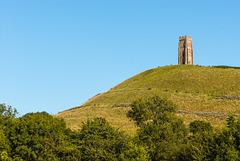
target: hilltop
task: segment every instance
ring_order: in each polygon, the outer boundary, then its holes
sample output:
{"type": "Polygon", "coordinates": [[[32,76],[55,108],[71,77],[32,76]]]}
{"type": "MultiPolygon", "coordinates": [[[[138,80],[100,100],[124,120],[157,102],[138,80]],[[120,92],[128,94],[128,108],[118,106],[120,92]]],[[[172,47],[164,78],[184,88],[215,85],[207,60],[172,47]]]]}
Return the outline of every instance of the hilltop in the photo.
{"type": "Polygon", "coordinates": [[[126,117],[126,113],[130,108],[130,103],[137,98],[157,95],[166,97],[176,103],[179,109],[178,114],[187,124],[192,121],[197,119],[210,121],[214,127],[220,129],[224,126],[226,117],[229,113],[240,114],[240,70],[237,68],[230,68],[225,66],[215,67],[208,67],[189,65],[177,65],[175,66],[168,66],[150,69],[128,79],[104,93],[97,95],[90,99],[82,105],[59,113],[54,116],[64,118],[66,121],[68,126],[74,129],[78,129],[80,123],[88,118],[99,117],[105,117],[112,125],[128,132],[129,133],[134,133],[136,126],[126,117]]]}

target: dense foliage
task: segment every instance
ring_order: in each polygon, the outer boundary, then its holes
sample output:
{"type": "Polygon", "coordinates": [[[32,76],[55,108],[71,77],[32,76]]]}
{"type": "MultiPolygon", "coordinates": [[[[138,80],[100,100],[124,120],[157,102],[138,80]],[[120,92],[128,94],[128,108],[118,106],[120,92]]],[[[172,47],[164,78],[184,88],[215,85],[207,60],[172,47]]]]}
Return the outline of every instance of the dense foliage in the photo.
{"type": "MultiPolygon", "coordinates": [[[[80,158],[80,151],[71,143],[70,138],[70,134],[73,133],[70,129],[66,128],[66,122],[62,119],[55,118],[45,112],[37,113],[30,113],[23,116],[19,118],[14,118],[13,115],[9,115],[9,112],[4,112],[4,115],[0,115],[0,133],[1,137],[0,148],[0,152],[4,161],[3,157],[10,159],[19,160],[71,160],[80,158]]],[[[7,108],[3,104],[1,110],[6,110],[11,111],[11,107],[7,108]]]]}
{"type": "Polygon", "coordinates": [[[221,131],[216,130],[207,122],[197,120],[190,123],[188,128],[180,118],[176,114],[177,107],[173,102],[161,97],[155,96],[148,98],[135,100],[131,105],[131,109],[127,114],[129,118],[135,122],[138,127],[136,135],[132,137],[113,127],[103,118],[95,118],[92,120],[88,119],[83,123],[80,131],[74,131],[66,127],[66,122],[62,119],[56,118],[45,112],[29,113],[21,117],[17,118],[17,111],[10,106],[3,104],[0,105],[0,160],[8,161],[33,160],[67,160],[71,161],[78,160],[88,161],[103,160],[137,161],[160,160],[219,160],[229,161],[240,160],[240,119],[230,115],[227,120],[227,125],[225,129],[221,131]]]}
{"type": "Polygon", "coordinates": [[[186,141],[186,136],[187,138],[188,131],[184,124],[182,120],[176,116],[176,105],[169,101],[165,98],[163,99],[157,96],[145,99],[139,99],[133,102],[132,106],[132,110],[128,111],[128,116],[134,120],[140,128],[137,132],[137,140],[140,142],[138,143],[148,147],[150,156],[151,156],[152,160],[173,160],[177,158],[177,153],[181,150],[182,146],[186,141]]]}
{"type": "Polygon", "coordinates": [[[83,125],[80,131],[73,131],[66,127],[66,122],[62,119],[56,118],[45,112],[31,113],[25,115],[19,118],[15,118],[15,110],[2,104],[0,111],[2,111],[0,118],[0,160],[50,160],[48,161],[57,160],[67,160],[71,161],[76,160],[84,160],[88,161],[103,160],[148,160],[149,157],[145,147],[135,144],[132,139],[117,129],[110,126],[108,122],[103,118],[96,118],[93,120],[87,120],[83,125]]]}

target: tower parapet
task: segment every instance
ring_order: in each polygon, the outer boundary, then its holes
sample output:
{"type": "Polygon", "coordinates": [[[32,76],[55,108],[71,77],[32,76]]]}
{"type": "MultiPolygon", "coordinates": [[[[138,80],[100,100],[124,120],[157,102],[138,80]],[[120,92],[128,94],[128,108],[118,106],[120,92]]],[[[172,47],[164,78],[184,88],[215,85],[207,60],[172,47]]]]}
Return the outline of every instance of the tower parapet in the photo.
{"type": "Polygon", "coordinates": [[[193,65],[193,54],[192,41],[192,37],[186,36],[181,36],[183,37],[179,37],[179,41],[178,54],[178,64],[181,65],[186,64],[193,65]]]}

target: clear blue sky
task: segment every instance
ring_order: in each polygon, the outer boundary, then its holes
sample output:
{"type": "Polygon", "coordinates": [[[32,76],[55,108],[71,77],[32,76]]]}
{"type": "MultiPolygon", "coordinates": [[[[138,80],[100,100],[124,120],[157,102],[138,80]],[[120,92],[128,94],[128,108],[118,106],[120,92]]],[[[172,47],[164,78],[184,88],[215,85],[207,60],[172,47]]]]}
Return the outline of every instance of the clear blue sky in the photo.
{"type": "Polygon", "coordinates": [[[143,71],[160,66],[177,64],[178,50],[178,40],[179,36],[187,35],[193,37],[194,63],[202,65],[221,65],[240,66],[240,0],[201,0],[197,1],[188,0],[94,0],[0,0],[0,58],[1,62],[0,75],[0,102],[15,107],[22,115],[30,112],[45,111],[52,114],[80,105],[96,94],[104,92],[123,81],[143,71]]]}

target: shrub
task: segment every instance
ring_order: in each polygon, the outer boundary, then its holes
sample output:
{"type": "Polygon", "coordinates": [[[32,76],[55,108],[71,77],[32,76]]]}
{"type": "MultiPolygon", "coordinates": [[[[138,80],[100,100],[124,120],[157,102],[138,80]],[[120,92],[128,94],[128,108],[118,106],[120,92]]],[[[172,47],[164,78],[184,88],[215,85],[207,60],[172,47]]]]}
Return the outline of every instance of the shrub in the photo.
{"type": "Polygon", "coordinates": [[[192,122],[191,122],[189,126],[190,126],[190,132],[195,133],[199,132],[212,131],[213,129],[213,128],[209,122],[199,121],[201,120],[197,120],[192,122]]]}

